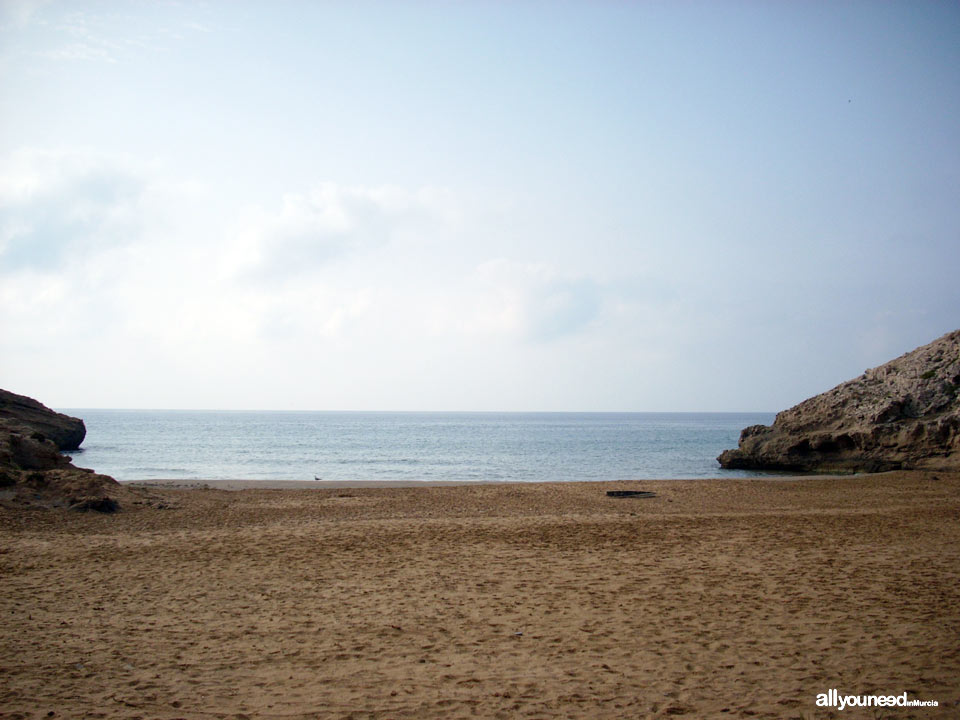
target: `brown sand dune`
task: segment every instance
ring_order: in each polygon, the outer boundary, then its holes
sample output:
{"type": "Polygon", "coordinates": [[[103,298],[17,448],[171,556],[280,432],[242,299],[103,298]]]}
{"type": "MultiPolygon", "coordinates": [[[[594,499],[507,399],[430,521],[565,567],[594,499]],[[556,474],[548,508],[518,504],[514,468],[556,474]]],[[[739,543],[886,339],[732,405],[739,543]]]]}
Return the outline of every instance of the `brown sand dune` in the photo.
{"type": "Polygon", "coordinates": [[[877,476],[834,478],[287,490],[148,489],[172,509],[130,505],[114,517],[53,510],[0,514],[0,718],[440,718],[851,717],[939,718],[960,717],[960,475],[891,473],[877,476]],[[832,687],[844,694],[902,694],[940,702],[940,707],[831,710],[815,707],[816,696],[832,687]],[[639,487],[656,491],[653,499],[613,499],[604,491],[639,487]]]}

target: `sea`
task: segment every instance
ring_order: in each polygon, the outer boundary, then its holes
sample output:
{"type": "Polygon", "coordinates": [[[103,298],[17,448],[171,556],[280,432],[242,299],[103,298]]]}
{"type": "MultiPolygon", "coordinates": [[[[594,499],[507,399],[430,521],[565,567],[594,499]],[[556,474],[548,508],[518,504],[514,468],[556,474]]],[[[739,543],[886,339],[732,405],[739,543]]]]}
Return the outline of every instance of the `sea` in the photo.
{"type": "Polygon", "coordinates": [[[736,447],[741,429],[752,424],[771,424],[774,413],[704,413],[278,412],[64,409],[67,414],[84,419],[88,433],[80,451],[72,452],[74,463],[127,482],[157,479],[201,480],[206,479],[445,482],[522,482],[741,477],[759,473],[721,470],[715,458],[725,449],[736,447]]]}

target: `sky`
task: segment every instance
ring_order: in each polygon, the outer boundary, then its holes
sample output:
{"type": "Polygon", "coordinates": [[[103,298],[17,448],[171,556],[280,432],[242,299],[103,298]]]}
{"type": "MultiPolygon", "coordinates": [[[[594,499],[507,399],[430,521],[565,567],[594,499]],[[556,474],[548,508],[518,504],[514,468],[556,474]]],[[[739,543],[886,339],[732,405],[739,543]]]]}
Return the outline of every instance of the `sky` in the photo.
{"type": "Polygon", "coordinates": [[[784,409],[960,327],[960,6],[955,2],[413,2],[72,1],[0,0],[0,386],[59,408],[554,411],[775,411],[784,409]]]}

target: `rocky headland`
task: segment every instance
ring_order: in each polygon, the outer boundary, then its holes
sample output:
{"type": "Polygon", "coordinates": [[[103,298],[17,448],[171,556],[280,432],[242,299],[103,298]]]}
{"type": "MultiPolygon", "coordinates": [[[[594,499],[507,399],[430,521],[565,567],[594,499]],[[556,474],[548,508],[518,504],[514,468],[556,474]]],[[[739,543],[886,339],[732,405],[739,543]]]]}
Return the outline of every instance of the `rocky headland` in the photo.
{"type": "Polygon", "coordinates": [[[960,329],[823,393],[778,414],[772,426],[756,425],[742,430],[738,448],[725,451],[717,458],[722,468],[732,469],[832,472],[878,472],[902,469],[927,469],[960,470],[960,329]]]}
{"type": "Polygon", "coordinates": [[[0,389],[0,505],[23,507],[67,507],[77,510],[93,510],[111,512],[119,508],[117,497],[122,493],[121,486],[113,478],[74,466],[71,459],[60,451],[78,449],[86,434],[83,421],[54,411],[34,399],[0,389]]]}

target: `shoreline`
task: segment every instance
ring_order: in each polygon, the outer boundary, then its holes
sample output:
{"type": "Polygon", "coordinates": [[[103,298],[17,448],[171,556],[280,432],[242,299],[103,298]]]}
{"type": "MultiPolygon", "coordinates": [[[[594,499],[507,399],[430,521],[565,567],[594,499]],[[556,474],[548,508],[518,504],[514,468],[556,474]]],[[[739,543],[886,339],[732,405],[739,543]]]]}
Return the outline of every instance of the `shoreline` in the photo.
{"type": "Polygon", "coordinates": [[[123,486],[130,487],[155,488],[177,490],[195,489],[244,490],[312,490],[335,489],[385,488],[452,487],[483,485],[510,485],[510,481],[418,481],[402,480],[348,481],[306,480],[217,479],[179,479],[159,478],[147,480],[117,481],[123,486]]]}
{"type": "Polygon", "coordinates": [[[145,480],[128,480],[118,481],[121,486],[134,488],[175,490],[208,489],[237,491],[244,490],[294,490],[415,488],[438,487],[510,486],[567,485],[635,485],[655,483],[715,483],[749,481],[796,481],[814,478],[829,478],[838,479],[860,477],[862,473],[843,475],[799,475],[784,473],[758,475],[754,477],[663,478],[611,480],[531,481],[503,480],[456,480],[446,481],[426,480],[422,481],[410,480],[273,480],[251,479],[189,479],[161,478],[145,480]]]}

